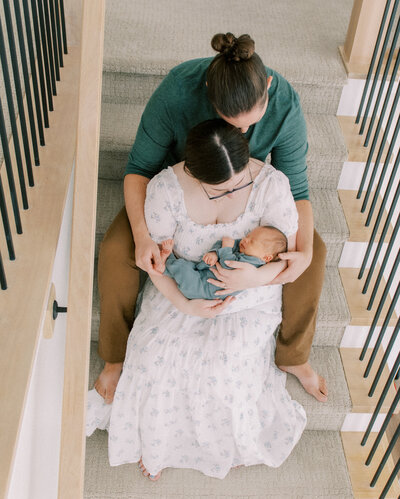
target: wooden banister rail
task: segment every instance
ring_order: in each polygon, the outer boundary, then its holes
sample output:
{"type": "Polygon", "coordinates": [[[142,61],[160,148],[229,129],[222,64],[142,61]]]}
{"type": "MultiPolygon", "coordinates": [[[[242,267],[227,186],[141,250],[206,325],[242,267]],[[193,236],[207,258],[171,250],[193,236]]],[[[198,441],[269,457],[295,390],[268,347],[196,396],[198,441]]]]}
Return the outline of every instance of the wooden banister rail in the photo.
{"type": "Polygon", "coordinates": [[[386,5],[386,0],[354,0],[353,8],[345,41],[344,46],[339,47],[340,52],[346,68],[349,77],[356,78],[362,78],[366,76],[371,59],[380,25],[380,21],[386,5]]]}
{"type": "MultiPolygon", "coordinates": [[[[24,411],[48,300],[54,262],[69,184],[75,156],[78,100],[79,54],[76,47],[71,47],[69,54],[65,59],[55,104],[55,110],[51,118],[51,127],[46,132],[46,145],[41,154],[41,166],[35,170],[35,186],[30,193],[30,209],[22,212],[21,216],[24,233],[15,237],[16,261],[3,260],[10,285],[0,296],[0,377],[2,381],[0,387],[0,451],[1,455],[0,478],[0,498],[6,498],[10,483],[24,411]]],[[[0,172],[4,184],[5,168],[1,168],[0,172]]],[[[15,165],[15,155],[12,160],[15,165]]]]}
{"type": "Polygon", "coordinates": [[[83,0],[81,44],[81,68],[79,90],[79,101],[73,213],[67,326],[63,409],[60,458],[59,491],[58,498],[63,499],[78,499],[83,497],[84,463],[85,453],[85,430],[86,398],[88,383],[94,253],[97,189],[98,158],[99,148],[103,49],[104,25],[104,0],[83,0]]]}

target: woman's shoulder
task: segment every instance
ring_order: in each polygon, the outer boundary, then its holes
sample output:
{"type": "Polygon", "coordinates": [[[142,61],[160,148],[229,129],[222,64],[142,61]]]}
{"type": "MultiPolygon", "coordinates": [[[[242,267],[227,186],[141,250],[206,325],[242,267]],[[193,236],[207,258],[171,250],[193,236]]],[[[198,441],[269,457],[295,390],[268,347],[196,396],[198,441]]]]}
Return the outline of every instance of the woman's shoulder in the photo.
{"type": "Polygon", "coordinates": [[[264,163],[255,181],[256,194],[255,197],[256,204],[260,203],[264,203],[266,197],[270,196],[272,194],[286,195],[291,193],[289,181],[286,175],[272,166],[270,163],[264,163]]]}
{"type": "Polygon", "coordinates": [[[262,163],[261,161],[257,160],[251,160],[256,164],[260,165],[260,169],[257,178],[257,183],[261,185],[261,184],[268,185],[269,183],[273,183],[273,181],[282,181],[284,182],[289,180],[286,175],[272,166],[270,163],[266,162],[262,163]]]}
{"type": "Polygon", "coordinates": [[[149,181],[148,186],[148,187],[162,189],[160,188],[165,188],[173,181],[174,175],[173,169],[171,166],[167,166],[169,167],[164,168],[159,172],[149,181]]]}

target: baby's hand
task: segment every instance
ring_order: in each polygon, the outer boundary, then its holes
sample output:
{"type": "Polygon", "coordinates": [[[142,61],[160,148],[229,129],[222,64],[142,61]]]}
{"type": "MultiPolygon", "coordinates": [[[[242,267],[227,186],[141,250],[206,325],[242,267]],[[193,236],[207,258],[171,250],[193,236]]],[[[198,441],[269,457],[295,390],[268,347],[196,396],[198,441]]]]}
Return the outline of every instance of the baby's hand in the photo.
{"type": "Polygon", "coordinates": [[[228,248],[233,248],[235,242],[233,238],[227,237],[223,237],[222,240],[222,247],[225,248],[230,247],[228,248]]]}
{"type": "Polygon", "coordinates": [[[216,252],[207,252],[203,257],[203,261],[207,264],[211,266],[214,266],[218,260],[218,257],[216,252]]]}

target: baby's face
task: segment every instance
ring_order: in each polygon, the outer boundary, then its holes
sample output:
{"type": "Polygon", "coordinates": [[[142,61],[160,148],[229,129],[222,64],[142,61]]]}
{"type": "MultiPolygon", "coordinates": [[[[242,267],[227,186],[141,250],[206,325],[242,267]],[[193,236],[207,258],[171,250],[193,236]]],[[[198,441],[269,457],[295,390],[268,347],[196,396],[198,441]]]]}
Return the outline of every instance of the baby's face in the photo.
{"type": "Polygon", "coordinates": [[[276,237],[273,230],[265,227],[257,227],[241,240],[239,244],[240,253],[241,252],[249,256],[254,256],[259,258],[264,259],[273,253],[272,244],[269,244],[268,239],[272,243],[276,237]]]}

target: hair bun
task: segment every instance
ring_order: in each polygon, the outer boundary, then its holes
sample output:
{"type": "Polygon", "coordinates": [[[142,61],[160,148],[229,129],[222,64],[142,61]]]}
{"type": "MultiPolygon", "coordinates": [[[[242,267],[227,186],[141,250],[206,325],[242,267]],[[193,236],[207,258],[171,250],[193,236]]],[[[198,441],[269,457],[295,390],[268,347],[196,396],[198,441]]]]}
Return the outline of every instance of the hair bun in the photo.
{"type": "Polygon", "coordinates": [[[255,43],[248,34],[244,34],[237,38],[229,32],[225,34],[220,33],[213,36],[211,43],[212,48],[226,57],[227,61],[233,61],[238,62],[241,60],[247,60],[251,58],[255,50],[255,43]]]}

